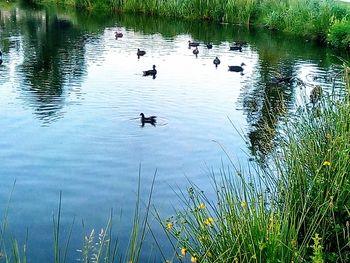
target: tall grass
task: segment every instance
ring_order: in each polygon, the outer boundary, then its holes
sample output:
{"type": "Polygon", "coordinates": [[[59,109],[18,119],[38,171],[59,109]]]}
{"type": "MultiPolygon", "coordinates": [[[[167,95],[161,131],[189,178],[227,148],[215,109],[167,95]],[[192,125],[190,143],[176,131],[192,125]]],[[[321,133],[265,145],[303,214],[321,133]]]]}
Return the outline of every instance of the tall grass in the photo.
{"type": "Polygon", "coordinates": [[[140,13],[170,17],[192,19],[202,19],[228,23],[247,25],[263,25],[271,29],[282,31],[306,37],[324,43],[328,42],[330,45],[344,49],[350,49],[350,21],[348,16],[350,7],[339,3],[335,0],[285,0],[281,1],[273,0],[177,0],[67,0],[34,0],[34,2],[54,2],[77,6],[75,7],[99,12],[107,10],[111,12],[140,13]]]}
{"type": "MultiPolygon", "coordinates": [[[[140,261],[140,255],[149,227],[149,216],[151,205],[151,201],[156,174],[154,174],[148,198],[145,203],[140,199],[141,183],[141,166],[140,166],[137,192],[134,212],[132,220],[132,225],[130,230],[129,241],[127,245],[122,247],[117,237],[113,239],[114,234],[112,212],[107,221],[106,226],[97,232],[93,229],[84,235],[81,248],[76,250],[80,253],[79,261],[86,263],[108,263],[123,262],[134,263],[140,261]]],[[[9,204],[8,204],[2,218],[0,232],[0,262],[11,263],[27,263],[27,248],[28,232],[22,246],[17,239],[10,236],[8,229],[8,214],[9,204]]],[[[53,263],[67,263],[68,253],[77,249],[70,246],[70,242],[74,224],[74,220],[67,231],[62,231],[62,225],[61,220],[63,212],[62,192],[60,192],[57,214],[53,216],[53,263]],[[67,232],[66,236],[62,236],[62,232],[67,232]]],[[[46,247],[49,254],[50,247],[46,247]]],[[[85,227],[83,222],[84,233],[85,227]]],[[[14,189],[13,187],[11,195],[14,189]]]]}
{"type": "MultiPolygon", "coordinates": [[[[243,173],[232,164],[231,169],[221,169],[218,174],[213,174],[212,179],[216,196],[213,201],[193,183],[186,193],[180,194],[185,208],[176,211],[176,216],[163,222],[169,236],[176,239],[178,243],[178,255],[181,259],[202,262],[350,262],[350,121],[349,117],[350,109],[349,92],[346,97],[328,93],[315,105],[307,103],[298,109],[288,122],[284,124],[277,140],[279,145],[272,154],[269,164],[255,169],[250,172],[243,173]]],[[[349,90],[349,67],[345,65],[345,80],[349,90]]]]}

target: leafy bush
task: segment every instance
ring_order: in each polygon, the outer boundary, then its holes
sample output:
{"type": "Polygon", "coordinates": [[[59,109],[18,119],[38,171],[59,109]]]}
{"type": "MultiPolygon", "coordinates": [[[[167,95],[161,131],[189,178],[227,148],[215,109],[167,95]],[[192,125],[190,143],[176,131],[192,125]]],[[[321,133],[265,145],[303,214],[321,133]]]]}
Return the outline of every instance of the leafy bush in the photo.
{"type": "Polygon", "coordinates": [[[333,46],[338,47],[336,48],[350,49],[350,22],[345,16],[342,20],[335,19],[332,25],[329,30],[328,38],[328,42],[333,46]]]}

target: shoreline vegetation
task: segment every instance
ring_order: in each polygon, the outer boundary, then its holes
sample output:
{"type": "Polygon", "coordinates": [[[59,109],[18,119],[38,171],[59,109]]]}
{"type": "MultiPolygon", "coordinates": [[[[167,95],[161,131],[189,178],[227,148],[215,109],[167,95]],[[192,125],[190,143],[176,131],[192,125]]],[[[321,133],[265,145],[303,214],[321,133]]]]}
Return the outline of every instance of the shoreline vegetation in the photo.
{"type": "MultiPolygon", "coordinates": [[[[148,200],[143,201],[138,198],[135,205],[135,212],[127,251],[120,251],[118,240],[112,240],[112,215],[108,220],[105,229],[98,232],[92,231],[85,236],[81,248],[82,262],[123,262],[134,263],[138,262],[146,235],[153,235],[150,219],[156,219],[161,225],[173,248],[173,255],[163,254],[158,240],[153,238],[162,256],[162,262],[231,262],[311,262],[315,263],[332,262],[350,262],[350,117],[350,65],[344,61],[344,80],[346,84],[345,94],[327,93],[319,91],[318,101],[314,103],[306,103],[293,113],[288,122],[283,123],[275,141],[277,146],[272,152],[267,163],[250,167],[250,171],[242,171],[230,160],[229,168],[224,167],[217,173],[213,173],[211,177],[216,195],[215,201],[210,198],[195,185],[191,184],[188,189],[179,195],[183,208],[175,211],[173,217],[165,219],[153,208],[151,198],[155,181],[154,176],[148,200]]],[[[290,14],[286,10],[281,23],[293,33],[299,33],[330,41],[330,30],[340,30],[335,43],[342,37],[344,48],[350,43],[349,21],[342,6],[337,9],[333,1],[292,1],[259,1],[260,4],[271,4],[268,10],[275,10],[273,4],[285,6],[298,3],[299,9],[295,9],[294,18],[290,17],[290,24],[284,24],[290,14]],[[348,32],[346,36],[339,33],[344,31],[348,32]]],[[[6,210],[1,221],[0,238],[0,262],[13,263],[27,262],[27,243],[21,244],[15,239],[6,240],[8,222],[6,210]]],[[[70,228],[66,237],[62,237],[61,214],[61,195],[60,193],[57,217],[53,217],[53,263],[65,263],[69,248],[70,228]]],[[[113,1],[124,4],[133,2],[137,8],[123,9],[135,12],[144,12],[154,9],[148,6],[159,2],[170,5],[170,1],[113,1]]],[[[263,16],[259,18],[254,12],[262,12],[246,5],[248,16],[224,17],[229,22],[239,18],[247,24],[263,20],[263,16]]],[[[209,1],[192,1],[200,5],[201,14],[205,14],[203,5],[209,7],[209,1]]],[[[176,4],[183,3],[185,18],[190,11],[187,7],[188,1],[177,0],[176,4]]],[[[236,3],[259,3],[256,1],[242,1],[236,3]]],[[[138,181],[138,197],[142,184],[138,181]]],[[[78,3],[92,3],[87,0],[78,3]]],[[[150,262],[161,262],[157,259],[150,262]]],[[[195,16],[188,18],[200,18],[195,16]]]]}
{"type": "Polygon", "coordinates": [[[164,17],[200,20],[207,20],[219,23],[225,23],[249,26],[263,26],[271,30],[275,30],[303,37],[307,40],[313,40],[337,48],[350,51],[350,4],[334,0],[285,0],[281,1],[259,0],[170,0],[71,0],[31,0],[35,3],[52,3],[68,5],[80,9],[97,12],[143,14],[164,17]]]}
{"type": "MultiPolygon", "coordinates": [[[[129,240],[126,250],[121,249],[118,239],[112,231],[112,213],[107,221],[106,228],[98,232],[92,231],[87,233],[83,240],[81,249],[76,250],[81,253],[80,261],[86,263],[112,263],[117,262],[138,263],[147,238],[151,238],[160,252],[151,252],[148,262],[236,263],[251,262],[261,263],[270,262],[310,262],[314,263],[333,262],[350,262],[350,118],[350,65],[344,61],[343,74],[346,85],[345,94],[337,94],[334,90],[329,93],[323,92],[313,104],[308,100],[293,113],[289,121],[282,124],[281,129],[276,138],[276,145],[267,162],[253,164],[244,172],[228,157],[229,165],[223,165],[221,169],[210,176],[215,196],[209,195],[190,182],[188,189],[178,194],[181,208],[174,210],[174,216],[164,219],[152,204],[152,194],[156,178],[155,171],[147,200],[140,200],[141,178],[141,165],[139,171],[137,197],[129,240]],[[154,222],[158,222],[169,241],[172,251],[162,251],[162,244],[153,231],[154,222]]],[[[27,243],[21,244],[13,237],[10,242],[6,240],[8,221],[6,209],[1,223],[0,236],[0,261],[8,263],[27,263],[27,243]]],[[[60,195],[57,216],[53,216],[53,263],[67,263],[67,256],[70,252],[69,242],[73,225],[64,230],[61,225],[61,192],[60,195]]]]}

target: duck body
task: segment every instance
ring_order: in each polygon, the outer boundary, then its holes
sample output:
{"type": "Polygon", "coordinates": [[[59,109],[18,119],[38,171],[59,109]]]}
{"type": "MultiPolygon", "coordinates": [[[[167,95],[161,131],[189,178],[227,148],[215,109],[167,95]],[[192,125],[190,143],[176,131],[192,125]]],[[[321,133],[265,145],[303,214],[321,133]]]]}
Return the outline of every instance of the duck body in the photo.
{"type": "Polygon", "coordinates": [[[211,43],[207,43],[206,45],[208,49],[212,49],[213,45],[211,43]]]}
{"type": "Polygon", "coordinates": [[[120,38],[123,37],[123,33],[119,32],[115,32],[115,36],[116,38],[120,38]]]}
{"type": "Polygon", "coordinates": [[[150,75],[155,76],[157,74],[157,70],[155,69],[156,67],[157,66],[153,65],[153,69],[151,70],[143,71],[143,76],[149,76],[150,75]]]}
{"type": "Polygon", "coordinates": [[[213,61],[213,65],[214,63],[216,67],[222,62],[220,60],[217,56],[213,61]]]}
{"type": "Polygon", "coordinates": [[[143,50],[138,49],[137,54],[138,57],[143,56],[147,53],[143,50]]]}
{"type": "Polygon", "coordinates": [[[199,43],[197,42],[191,42],[189,39],[188,43],[189,47],[198,47],[199,45],[199,43]]]}
{"type": "Polygon", "coordinates": [[[230,46],[230,51],[240,51],[241,53],[242,49],[242,46],[240,45],[233,45],[235,46],[230,46]]]}
{"type": "Polygon", "coordinates": [[[193,50],[193,54],[197,56],[199,52],[198,47],[197,47],[193,50]]]}
{"type": "Polygon", "coordinates": [[[318,85],[317,85],[311,90],[310,95],[310,99],[311,103],[315,104],[315,103],[319,101],[322,95],[322,87],[318,85]]]}
{"type": "Polygon", "coordinates": [[[140,118],[142,126],[146,125],[145,124],[145,123],[149,123],[154,126],[155,126],[156,122],[157,122],[156,120],[157,116],[153,116],[145,117],[146,116],[142,113],[140,113],[141,119],[140,118]]]}
{"type": "Polygon", "coordinates": [[[229,69],[227,70],[234,72],[243,72],[244,68],[242,67],[246,64],[242,63],[241,66],[228,66],[229,69]]]}

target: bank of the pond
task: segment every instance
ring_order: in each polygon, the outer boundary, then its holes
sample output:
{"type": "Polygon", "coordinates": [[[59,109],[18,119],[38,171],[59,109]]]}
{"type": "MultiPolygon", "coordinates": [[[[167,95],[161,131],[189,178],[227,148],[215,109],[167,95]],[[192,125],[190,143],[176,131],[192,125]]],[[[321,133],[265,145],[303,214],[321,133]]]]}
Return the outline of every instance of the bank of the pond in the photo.
{"type": "MultiPolygon", "coordinates": [[[[193,185],[183,196],[184,209],[177,211],[176,216],[168,219],[164,224],[170,236],[179,241],[178,256],[186,261],[197,262],[319,262],[350,262],[350,234],[349,230],[350,214],[349,210],[350,204],[350,167],[349,142],[350,132],[349,67],[345,67],[345,78],[348,90],[345,98],[334,94],[324,94],[316,104],[302,107],[295,112],[295,117],[281,128],[282,132],[277,140],[278,146],[271,155],[272,159],[268,166],[258,168],[259,180],[248,180],[255,177],[235,169],[234,165],[228,170],[222,168],[220,180],[213,179],[217,196],[216,200],[209,200],[202,190],[193,185]]],[[[317,88],[319,96],[321,90],[317,88]]],[[[216,174],[213,178],[219,178],[216,174]]]]}
{"type": "MultiPolygon", "coordinates": [[[[285,123],[277,141],[279,145],[272,154],[269,165],[257,166],[253,176],[236,168],[234,163],[228,168],[224,168],[212,177],[216,198],[212,200],[194,184],[178,196],[183,205],[171,218],[164,219],[155,211],[150,211],[154,176],[148,201],[137,199],[129,243],[126,251],[120,250],[118,240],[115,236],[111,216],[104,229],[97,233],[93,230],[84,237],[80,251],[81,255],[80,262],[103,262],[107,263],[120,262],[138,262],[140,253],[143,248],[146,234],[153,235],[150,222],[156,219],[162,224],[175,252],[171,253],[162,251],[160,243],[155,239],[156,248],[161,252],[149,252],[158,254],[157,260],[150,257],[150,262],[201,262],[205,263],[272,262],[350,262],[350,211],[350,157],[349,153],[350,121],[349,117],[350,107],[349,91],[350,87],[350,68],[344,65],[344,77],[347,88],[346,95],[322,94],[317,103],[303,107],[296,111],[291,121],[285,123]],[[256,173],[261,176],[256,180],[256,173]]],[[[14,239],[9,244],[6,240],[7,217],[6,212],[1,224],[0,241],[0,260],[17,263],[26,262],[27,244],[21,244],[14,239]]],[[[66,258],[71,230],[64,234],[60,228],[61,200],[53,220],[53,258],[55,263],[66,262],[66,258]]],[[[141,190],[140,180],[137,188],[141,190]]]]}
{"type": "Polygon", "coordinates": [[[109,11],[113,12],[138,13],[177,18],[192,19],[210,20],[214,22],[248,25],[264,26],[272,30],[276,30],[293,34],[318,41],[340,49],[350,49],[350,21],[347,15],[350,8],[347,4],[332,0],[310,0],[274,1],[264,0],[260,1],[254,0],[218,0],[214,1],[200,0],[104,0],[91,1],[87,0],[33,0],[33,2],[55,2],[60,4],[64,4],[92,11],[101,12],[109,11]]]}

